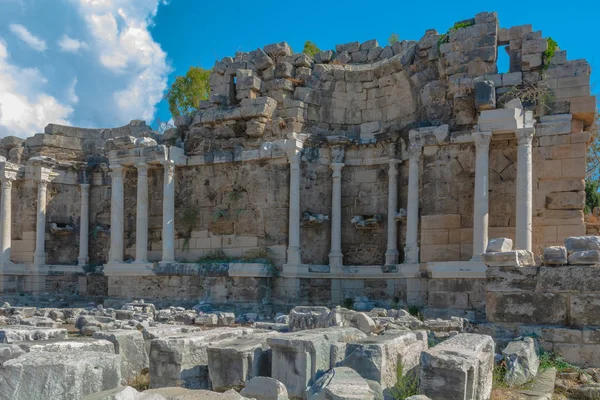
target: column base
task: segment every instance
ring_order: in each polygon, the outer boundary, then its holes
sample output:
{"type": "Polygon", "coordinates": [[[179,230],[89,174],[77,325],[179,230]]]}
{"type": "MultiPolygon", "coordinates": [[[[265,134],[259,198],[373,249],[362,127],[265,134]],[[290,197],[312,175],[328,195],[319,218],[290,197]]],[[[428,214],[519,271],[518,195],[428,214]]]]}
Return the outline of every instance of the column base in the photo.
{"type": "Polygon", "coordinates": [[[335,252],[330,252],[329,255],[329,259],[330,271],[332,272],[336,269],[341,269],[343,265],[343,255],[340,250],[335,252]]]}
{"type": "Polygon", "coordinates": [[[419,247],[417,246],[412,247],[407,245],[404,249],[405,255],[405,259],[404,263],[407,264],[418,264],[419,262],[419,247]]]}
{"type": "Polygon", "coordinates": [[[78,264],[76,264],[80,267],[82,267],[88,264],[89,263],[89,259],[86,257],[84,258],[78,258],[78,264]]]}
{"type": "Polygon", "coordinates": [[[307,265],[295,264],[293,264],[287,263],[283,265],[282,272],[281,276],[285,278],[295,278],[299,276],[301,274],[308,274],[309,270],[307,265]]]}
{"type": "Polygon", "coordinates": [[[398,264],[399,257],[399,253],[398,250],[393,249],[395,250],[387,250],[385,254],[386,261],[385,262],[386,265],[393,265],[398,264]]]}
{"type": "Polygon", "coordinates": [[[41,255],[38,255],[34,254],[34,260],[33,265],[38,266],[44,266],[46,262],[46,256],[45,254],[41,255]]]}
{"type": "Polygon", "coordinates": [[[287,248],[287,264],[298,265],[296,264],[301,264],[301,256],[300,247],[296,246],[292,246],[287,248]]]}
{"type": "Polygon", "coordinates": [[[120,263],[110,262],[104,265],[104,274],[107,276],[154,276],[154,263],[120,263]]]}

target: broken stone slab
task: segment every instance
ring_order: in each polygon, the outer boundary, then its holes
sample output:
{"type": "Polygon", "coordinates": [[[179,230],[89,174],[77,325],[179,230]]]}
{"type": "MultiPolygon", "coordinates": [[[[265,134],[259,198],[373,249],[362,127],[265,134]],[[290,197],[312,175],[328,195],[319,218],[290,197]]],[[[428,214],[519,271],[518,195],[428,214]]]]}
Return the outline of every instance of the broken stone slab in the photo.
{"type": "Polygon", "coordinates": [[[87,395],[118,387],[121,381],[120,366],[120,355],[95,352],[32,352],[15,359],[10,360],[3,364],[0,370],[0,398],[4,399],[25,400],[32,400],[32,394],[36,395],[35,399],[80,399],[87,395]]]}
{"type": "Polygon", "coordinates": [[[16,358],[26,353],[19,345],[15,344],[0,344],[0,365],[7,361],[11,359],[16,358]]]}
{"type": "Polygon", "coordinates": [[[375,394],[369,385],[367,381],[351,368],[345,367],[337,367],[332,369],[319,378],[311,387],[308,391],[306,397],[309,400],[327,400],[331,399],[344,400],[374,400],[375,394]]]}
{"type": "Polygon", "coordinates": [[[365,337],[365,334],[354,328],[344,327],[336,327],[332,328],[315,329],[276,335],[266,339],[272,350],[272,377],[283,383],[286,387],[290,396],[303,398],[307,389],[314,383],[320,373],[331,368],[331,344],[338,342],[346,342],[365,337]]]}
{"type": "Polygon", "coordinates": [[[106,151],[115,150],[123,150],[136,148],[135,147],[136,138],[132,136],[121,136],[106,140],[104,147],[106,151]]]}
{"type": "Polygon", "coordinates": [[[331,310],[324,323],[325,326],[336,326],[353,327],[358,329],[367,334],[374,332],[378,328],[374,320],[365,313],[346,309],[339,306],[331,310]]]}
{"type": "Polygon", "coordinates": [[[488,241],[486,252],[488,253],[503,252],[512,251],[513,243],[512,239],[508,238],[493,238],[488,241]]]}
{"type": "Polygon", "coordinates": [[[567,249],[563,246],[552,246],[544,248],[543,254],[543,263],[546,265],[563,265],[567,264],[568,260],[567,255],[567,249]]]}
{"type": "Polygon", "coordinates": [[[463,399],[486,400],[490,397],[492,386],[492,377],[494,362],[494,341],[490,336],[474,334],[458,334],[436,346],[422,352],[421,357],[420,381],[419,392],[433,399],[463,399]]]}
{"type": "Polygon", "coordinates": [[[290,312],[289,317],[289,328],[290,332],[294,332],[302,330],[321,328],[326,326],[325,321],[331,310],[329,308],[325,307],[298,306],[293,308],[290,312]]]}
{"type": "Polygon", "coordinates": [[[82,337],[80,338],[71,338],[64,340],[51,340],[24,342],[16,343],[20,348],[26,352],[97,352],[115,354],[115,350],[113,344],[107,340],[90,338],[88,337],[82,337]]]}
{"type": "Polygon", "coordinates": [[[187,388],[198,389],[206,389],[210,387],[208,368],[208,359],[207,348],[219,341],[248,335],[254,331],[249,328],[218,328],[210,330],[194,332],[186,334],[175,334],[171,336],[157,338],[150,341],[150,373],[151,387],[155,388],[160,387],[176,386],[182,384],[187,388]]]}
{"type": "Polygon", "coordinates": [[[227,326],[232,325],[235,321],[235,314],[232,312],[214,312],[217,317],[217,325],[220,326],[227,326]]]}
{"type": "Polygon", "coordinates": [[[67,339],[68,334],[66,329],[60,328],[43,328],[28,326],[13,325],[11,326],[3,327],[0,331],[0,343],[12,343],[24,341],[46,340],[53,339],[67,339]]]}
{"type": "Polygon", "coordinates": [[[148,395],[142,394],[132,387],[128,386],[117,387],[117,388],[104,391],[92,394],[85,397],[81,400],[162,400],[166,398],[159,395],[148,395]]]}
{"type": "Polygon", "coordinates": [[[179,387],[166,387],[147,390],[141,393],[150,396],[162,396],[160,397],[150,397],[146,400],[164,399],[169,400],[245,400],[247,399],[233,390],[229,390],[223,393],[220,393],[208,390],[195,390],[179,387]]]}
{"type": "Polygon", "coordinates": [[[260,322],[255,322],[252,326],[257,329],[272,330],[272,331],[283,332],[288,332],[289,328],[288,323],[278,323],[266,322],[258,321],[260,322]]]}
{"type": "Polygon", "coordinates": [[[571,253],[568,257],[568,263],[575,265],[591,265],[600,263],[600,250],[587,250],[585,251],[576,251],[571,253]]]}
{"type": "Polygon", "coordinates": [[[114,326],[115,319],[111,317],[95,315],[81,315],[76,319],[75,327],[79,329],[82,334],[84,333],[84,328],[88,326],[92,326],[97,327],[100,329],[106,330],[114,326]]]}
{"type": "Polygon", "coordinates": [[[600,236],[579,236],[575,237],[569,237],[565,239],[565,246],[569,255],[575,252],[581,251],[592,250],[600,250],[600,236]]]}
{"type": "Polygon", "coordinates": [[[424,395],[414,395],[412,396],[408,397],[404,400],[431,400],[430,398],[424,395]]]}
{"type": "Polygon", "coordinates": [[[195,319],[195,324],[197,325],[214,326],[218,324],[218,316],[215,314],[210,313],[212,314],[198,314],[195,319]]]}
{"type": "Polygon", "coordinates": [[[153,146],[157,146],[157,142],[153,139],[148,137],[140,137],[136,139],[134,144],[136,148],[149,147],[153,146]]]}
{"type": "Polygon", "coordinates": [[[124,379],[131,380],[141,373],[142,370],[149,367],[149,360],[143,335],[142,333],[136,330],[117,330],[113,331],[103,331],[95,332],[92,337],[96,339],[100,339],[110,341],[114,346],[114,352],[121,355],[121,374],[124,379]]]}
{"type": "Polygon", "coordinates": [[[506,362],[506,372],[504,378],[505,381],[510,387],[523,385],[533,379],[537,374],[539,366],[539,360],[535,343],[531,337],[527,337],[522,340],[513,341],[509,343],[502,353],[506,362]]]}
{"type": "Polygon", "coordinates": [[[259,376],[251,379],[245,383],[245,386],[239,394],[242,396],[259,400],[288,400],[288,393],[286,387],[280,382],[274,378],[259,376]]]}
{"type": "Polygon", "coordinates": [[[207,348],[209,374],[211,381],[213,390],[222,391],[229,389],[237,389],[244,387],[244,383],[248,380],[258,376],[271,376],[271,351],[266,341],[267,337],[277,333],[275,332],[266,332],[259,334],[254,334],[247,337],[222,341],[207,348]]]}
{"type": "Polygon", "coordinates": [[[515,250],[511,251],[490,253],[483,253],[484,263],[488,266],[494,267],[509,266],[515,267],[530,266],[534,266],[535,264],[533,253],[527,250],[515,250]]]}
{"type": "Polygon", "coordinates": [[[419,365],[420,353],[428,348],[426,331],[401,331],[396,333],[364,338],[347,343],[345,358],[338,365],[353,369],[365,379],[378,382],[384,390],[396,384],[399,364],[401,365],[403,376],[413,373],[419,365]]]}

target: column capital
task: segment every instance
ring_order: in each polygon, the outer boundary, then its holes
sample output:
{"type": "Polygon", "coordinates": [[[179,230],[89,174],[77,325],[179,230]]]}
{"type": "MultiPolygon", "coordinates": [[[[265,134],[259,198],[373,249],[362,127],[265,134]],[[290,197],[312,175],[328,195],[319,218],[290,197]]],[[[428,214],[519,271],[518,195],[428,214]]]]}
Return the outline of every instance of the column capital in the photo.
{"type": "Polygon", "coordinates": [[[330,166],[333,172],[333,177],[337,177],[341,176],[341,172],[342,168],[346,165],[343,163],[331,163],[330,166]]]}
{"type": "Polygon", "coordinates": [[[125,172],[125,166],[118,164],[114,164],[116,165],[110,165],[111,172],[109,173],[111,176],[112,177],[122,177],[124,172],[125,172]]]}
{"type": "Polygon", "coordinates": [[[37,180],[38,186],[38,188],[46,188],[50,181],[47,179],[39,179],[37,180]]]}
{"type": "Polygon", "coordinates": [[[492,137],[492,132],[472,132],[472,134],[471,135],[477,148],[485,147],[489,147],[490,142],[492,137]]]}
{"type": "Polygon", "coordinates": [[[138,173],[138,175],[147,175],[149,166],[145,161],[141,160],[139,162],[135,164],[135,168],[137,169],[138,173]]]}
{"type": "Polygon", "coordinates": [[[423,147],[420,143],[415,143],[411,142],[407,149],[409,156],[409,158],[413,159],[414,158],[418,158],[422,155],[422,151],[423,147]]]}
{"type": "Polygon", "coordinates": [[[531,146],[533,137],[535,133],[535,128],[522,128],[516,130],[515,133],[518,140],[518,145],[521,146],[531,146]]]}
{"type": "Polygon", "coordinates": [[[14,179],[7,178],[3,178],[5,179],[2,179],[2,188],[5,189],[11,189],[14,179]]]}
{"type": "Polygon", "coordinates": [[[171,160],[166,160],[162,162],[164,169],[165,175],[172,177],[175,173],[175,163],[171,160]]]}
{"type": "Polygon", "coordinates": [[[389,160],[389,175],[398,175],[398,170],[397,166],[400,162],[401,164],[401,160],[394,158],[393,158],[389,160]]]}

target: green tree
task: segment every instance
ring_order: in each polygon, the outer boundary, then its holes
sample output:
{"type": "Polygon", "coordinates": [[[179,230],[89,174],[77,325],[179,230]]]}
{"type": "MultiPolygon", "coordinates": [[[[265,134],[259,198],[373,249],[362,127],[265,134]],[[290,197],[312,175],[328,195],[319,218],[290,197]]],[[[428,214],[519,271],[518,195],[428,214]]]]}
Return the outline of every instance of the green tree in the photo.
{"type": "Polygon", "coordinates": [[[395,33],[392,33],[388,39],[388,43],[391,47],[394,43],[399,42],[399,35],[395,33]]]}
{"type": "Polygon", "coordinates": [[[316,44],[308,40],[304,43],[303,53],[313,57],[318,53],[322,51],[316,46],[316,44]]]}
{"type": "Polygon", "coordinates": [[[208,100],[210,89],[209,79],[211,71],[200,67],[196,67],[192,66],[187,72],[185,76],[178,76],[175,80],[166,94],[164,98],[168,101],[170,111],[173,116],[182,115],[192,115],[197,109],[201,100],[208,100]]]}

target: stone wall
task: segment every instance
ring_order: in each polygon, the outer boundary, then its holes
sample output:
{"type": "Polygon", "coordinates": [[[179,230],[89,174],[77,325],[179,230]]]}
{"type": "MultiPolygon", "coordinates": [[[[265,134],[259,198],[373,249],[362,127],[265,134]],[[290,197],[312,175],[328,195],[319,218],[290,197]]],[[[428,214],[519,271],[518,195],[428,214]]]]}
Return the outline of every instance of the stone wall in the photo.
{"type": "Polygon", "coordinates": [[[596,265],[565,265],[563,266],[517,267],[488,267],[487,278],[486,310],[489,323],[478,326],[479,331],[493,334],[500,346],[512,337],[531,335],[537,337],[543,350],[557,352],[569,362],[583,366],[591,366],[600,356],[600,284],[596,265]]]}

